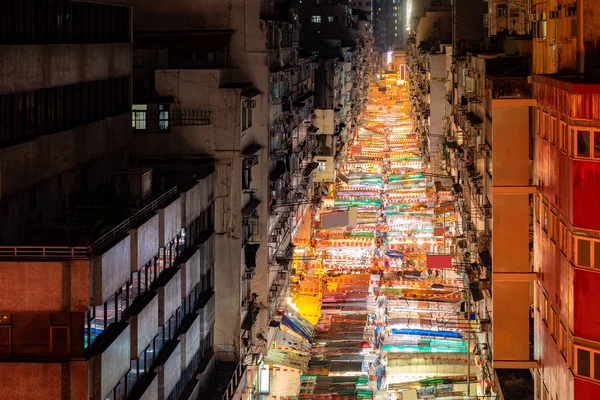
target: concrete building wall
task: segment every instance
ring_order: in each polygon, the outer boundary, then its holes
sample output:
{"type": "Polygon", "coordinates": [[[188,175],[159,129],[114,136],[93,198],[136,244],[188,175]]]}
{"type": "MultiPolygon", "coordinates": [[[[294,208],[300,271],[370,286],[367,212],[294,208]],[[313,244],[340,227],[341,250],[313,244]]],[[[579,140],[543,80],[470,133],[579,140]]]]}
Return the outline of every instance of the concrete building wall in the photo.
{"type": "Polygon", "coordinates": [[[181,198],[179,198],[164,208],[162,219],[163,223],[163,235],[159,239],[159,246],[163,246],[168,243],[172,241],[180,232],[182,222],[182,209],[181,198]]]}
{"type": "Polygon", "coordinates": [[[94,268],[93,271],[94,275],[93,288],[94,305],[101,305],[122,286],[125,282],[129,280],[131,271],[129,267],[131,254],[131,236],[127,236],[112,247],[99,257],[92,259],[91,263],[94,268]]]}
{"type": "Polygon", "coordinates": [[[72,261],[67,263],[59,262],[0,262],[0,284],[4,288],[3,294],[0,298],[0,308],[13,312],[39,312],[76,310],[78,306],[88,303],[88,282],[87,271],[88,267],[86,261],[72,261]]]}
{"type": "MultiPolygon", "coordinates": [[[[232,12],[234,8],[234,0],[204,0],[200,3],[193,0],[184,0],[175,2],[168,4],[159,0],[145,0],[142,7],[136,7],[134,15],[134,23],[137,31],[171,30],[174,26],[181,30],[192,29],[225,29],[230,28],[231,24],[232,12]]],[[[260,1],[254,0],[249,3],[256,3],[260,4],[260,1]]],[[[238,12],[245,8],[237,8],[238,12]]]]}
{"type": "Polygon", "coordinates": [[[157,400],[159,399],[158,390],[158,383],[159,379],[157,375],[148,387],[144,393],[140,398],[140,400],[157,400]]]}
{"type": "Polygon", "coordinates": [[[32,186],[41,181],[112,152],[117,151],[125,146],[130,140],[131,117],[129,113],[119,116],[107,118],[97,122],[80,126],[52,135],[44,136],[16,145],[0,149],[0,196],[4,197],[32,186]],[[37,171],[33,175],[30,171],[37,171]]]}
{"type": "Polygon", "coordinates": [[[38,398],[41,393],[48,398],[62,398],[63,371],[60,363],[37,364],[33,363],[0,363],[0,372],[3,377],[3,385],[0,386],[0,398],[31,400],[38,398]]]}
{"type": "Polygon", "coordinates": [[[181,272],[177,271],[173,276],[163,287],[159,288],[159,325],[162,325],[170,318],[180,305],[182,296],[181,289],[181,272]]]}
{"type": "Polygon", "coordinates": [[[167,361],[159,369],[159,399],[163,400],[167,398],[172,391],[179,380],[181,375],[181,366],[182,348],[180,342],[173,351],[167,361]]]}
{"type": "Polygon", "coordinates": [[[120,380],[130,369],[130,351],[131,347],[130,340],[131,334],[129,325],[123,331],[109,346],[102,354],[93,357],[90,364],[92,372],[92,391],[94,400],[105,399],[120,380]]]}
{"type": "Polygon", "coordinates": [[[157,334],[159,325],[158,321],[159,309],[159,297],[155,296],[138,314],[131,317],[130,322],[131,332],[132,336],[131,341],[131,355],[134,360],[139,357],[141,352],[145,350],[157,334]]]}
{"type": "Polygon", "coordinates": [[[529,151],[530,115],[529,107],[525,105],[518,108],[516,100],[508,100],[503,102],[509,107],[502,107],[503,101],[499,100],[491,102],[495,105],[493,109],[492,134],[492,149],[493,177],[495,186],[528,186],[530,175],[529,151]]]}
{"type": "Polygon", "coordinates": [[[182,339],[181,344],[182,351],[181,356],[181,370],[185,369],[189,364],[200,347],[200,342],[202,338],[200,329],[201,323],[201,318],[197,317],[194,321],[182,339]]]}
{"type": "Polygon", "coordinates": [[[136,252],[135,257],[132,261],[132,272],[138,270],[148,263],[158,252],[159,244],[159,215],[155,214],[151,218],[136,229],[137,233],[136,238],[137,242],[135,246],[136,252]]]}
{"type": "Polygon", "coordinates": [[[440,167],[439,158],[440,144],[442,140],[443,132],[443,122],[446,99],[445,95],[446,93],[445,85],[446,73],[446,56],[443,54],[429,54],[430,82],[429,80],[430,90],[430,109],[429,126],[430,138],[429,142],[430,166],[430,171],[437,172],[440,167]]]}
{"type": "Polygon", "coordinates": [[[99,44],[55,44],[50,47],[46,44],[22,46],[1,46],[0,51],[0,94],[24,92],[44,88],[74,84],[80,82],[92,81],[130,75],[132,70],[132,43],[101,43],[99,44]]]}

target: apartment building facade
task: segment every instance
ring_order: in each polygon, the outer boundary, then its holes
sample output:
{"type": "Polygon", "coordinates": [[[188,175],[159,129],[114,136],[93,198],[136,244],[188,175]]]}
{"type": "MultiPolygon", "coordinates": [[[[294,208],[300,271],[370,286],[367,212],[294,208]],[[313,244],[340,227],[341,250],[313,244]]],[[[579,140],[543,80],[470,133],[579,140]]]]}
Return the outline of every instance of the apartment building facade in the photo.
{"type": "MultiPolygon", "coordinates": [[[[0,4],[1,19],[0,112],[2,122],[0,126],[0,241],[5,244],[19,244],[25,237],[32,238],[39,234],[41,242],[46,240],[49,228],[55,215],[67,206],[76,204],[82,194],[100,189],[111,181],[113,172],[127,167],[127,147],[130,143],[131,55],[131,2],[126,0],[97,2],[63,0],[59,1],[7,1],[0,4]]],[[[53,235],[57,238],[66,233],[57,229],[53,235]]]]}
{"type": "MultiPolygon", "coordinates": [[[[209,165],[203,171],[196,169],[186,185],[176,185],[165,191],[153,193],[151,182],[148,201],[132,215],[87,246],[25,245],[0,247],[0,266],[4,291],[0,300],[2,307],[2,358],[0,366],[4,380],[0,398],[37,398],[41,392],[46,398],[135,399],[168,399],[197,397],[206,387],[213,366],[214,300],[213,172],[209,165]]],[[[89,223],[97,223],[97,216],[89,215],[89,223]]],[[[140,177],[138,173],[131,172],[129,176],[140,177]]],[[[164,175],[163,182],[171,182],[164,175]]],[[[179,178],[185,173],[177,171],[179,178]]]]}
{"type": "Polygon", "coordinates": [[[597,266],[595,238],[598,234],[597,206],[589,200],[594,196],[599,168],[595,160],[599,141],[597,108],[592,104],[598,92],[597,36],[594,26],[598,24],[598,13],[593,2],[548,3],[533,1],[532,11],[534,72],[533,83],[536,100],[535,148],[534,167],[537,190],[534,206],[535,221],[534,225],[535,267],[538,277],[535,293],[535,353],[541,367],[535,373],[536,395],[538,399],[590,399],[596,397],[598,390],[598,378],[595,368],[599,348],[593,304],[598,279],[594,270],[597,266]],[[548,47],[548,42],[556,45],[548,47]]]}
{"type": "Polygon", "coordinates": [[[149,84],[151,90],[140,90],[139,106],[155,108],[156,121],[162,112],[150,103],[167,102],[170,110],[179,108],[210,117],[210,123],[171,122],[167,132],[141,130],[133,152],[143,158],[173,155],[200,158],[215,157],[218,184],[216,188],[216,263],[221,266],[216,278],[216,303],[215,344],[218,361],[239,363],[235,373],[225,372],[231,380],[225,396],[247,396],[256,386],[257,367],[268,350],[284,311],[287,286],[287,270],[293,256],[292,242],[302,223],[311,217],[314,188],[313,176],[318,164],[312,159],[319,153],[314,118],[317,55],[310,51],[301,52],[299,46],[300,28],[294,3],[289,1],[248,3],[239,1],[231,9],[220,2],[191,9],[184,3],[147,2],[136,12],[136,51],[140,58],[140,84],[149,84]],[[167,15],[156,23],[158,15],[167,15]]]}
{"type": "Polygon", "coordinates": [[[535,275],[532,270],[530,199],[535,191],[532,185],[532,114],[535,103],[527,77],[529,70],[529,59],[524,57],[506,57],[499,54],[461,57],[456,63],[457,87],[450,96],[453,101],[453,110],[449,117],[447,128],[453,140],[447,142],[444,149],[449,159],[448,166],[460,185],[459,208],[468,249],[478,264],[477,287],[482,293],[475,305],[483,319],[491,319],[491,335],[486,334],[485,342],[492,348],[491,359],[495,369],[526,369],[534,366],[530,336],[530,291],[535,275]],[[511,76],[505,73],[512,69],[511,76]]]}

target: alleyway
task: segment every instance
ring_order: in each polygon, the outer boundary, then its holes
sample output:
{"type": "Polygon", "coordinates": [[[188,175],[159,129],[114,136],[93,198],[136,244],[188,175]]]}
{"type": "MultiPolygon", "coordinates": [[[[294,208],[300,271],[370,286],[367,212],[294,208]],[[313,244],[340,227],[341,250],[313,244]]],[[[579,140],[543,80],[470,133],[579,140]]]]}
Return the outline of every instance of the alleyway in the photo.
{"type": "Polygon", "coordinates": [[[419,136],[415,133],[406,91],[402,85],[382,85],[371,89],[367,110],[362,117],[357,137],[350,139],[347,156],[338,172],[336,181],[315,217],[312,242],[297,243],[297,251],[309,256],[295,262],[297,282],[293,287],[292,302],[302,316],[316,324],[311,353],[306,372],[302,376],[299,398],[370,399],[464,398],[470,390],[472,396],[477,394],[479,369],[468,342],[469,322],[460,308],[462,280],[453,269],[448,245],[454,232],[452,224],[440,222],[440,205],[451,200],[451,193],[434,189],[433,179],[427,175],[421,161],[419,136]],[[356,223],[322,230],[319,220],[329,212],[356,211],[356,223]]]}

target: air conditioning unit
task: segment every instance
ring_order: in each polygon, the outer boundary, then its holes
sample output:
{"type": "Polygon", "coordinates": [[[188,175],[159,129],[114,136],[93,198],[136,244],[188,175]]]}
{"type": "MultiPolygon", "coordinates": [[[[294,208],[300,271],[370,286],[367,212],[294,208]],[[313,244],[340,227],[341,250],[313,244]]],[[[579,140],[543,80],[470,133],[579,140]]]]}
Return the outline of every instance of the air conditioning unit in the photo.
{"type": "Polygon", "coordinates": [[[481,143],[483,144],[478,144],[478,151],[481,152],[489,152],[491,151],[491,147],[486,143],[481,143]]]}
{"type": "Polygon", "coordinates": [[[259,163],[258,156],[259,155],[254,155],[246,159],[248,159],[248,164],[251,166],[257,165],[259,163]]]}
{"type": "Polygon", "coordinates": [[[152,167],[132,167],[131,169],[116,173],[115,182],[115,189],[117,197],[124,196],[131,198],[136,202],[142,203],[147,200],[152,196],[152,167]]]}

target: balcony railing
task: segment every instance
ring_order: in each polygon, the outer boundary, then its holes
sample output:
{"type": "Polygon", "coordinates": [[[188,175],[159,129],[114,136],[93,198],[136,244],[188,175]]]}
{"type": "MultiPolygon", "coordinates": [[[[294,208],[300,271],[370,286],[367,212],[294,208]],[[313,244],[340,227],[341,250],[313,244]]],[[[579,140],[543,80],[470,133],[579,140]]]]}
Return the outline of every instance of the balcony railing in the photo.
{"type": "Polygon", "coordinates": [[[229,400],[233,399],[237,388],[239,385],[244,373],[246,367],[243,362],[239,362],[235,369],[234,373],[229,383],[225,392],[222,397],[222,400],[229,400]]]}
{"type": "Polygon", "coordinates": [[[77,247],[59,246],[0,246],[0,259],[27,258],[62,259],[86,259],[102,250],[107,244],[112,242],[123,235],[131,229],[138,223],[153,213],[160,206],[177,197],[178,193],[177,187],[174,187],[169,190],[158,197],[141,209],[138,212],[115,227],[95,241],[89,246],[85,247],[81,246],[77,247]]]}

